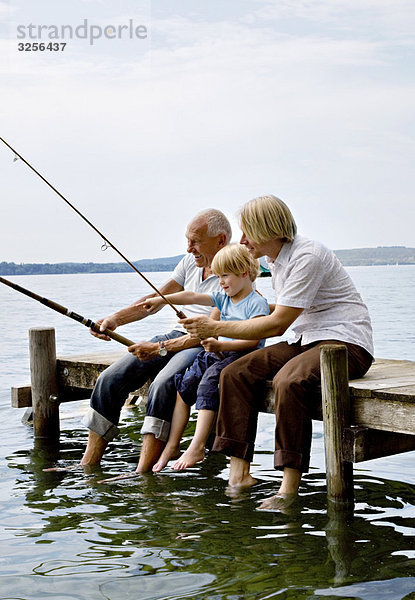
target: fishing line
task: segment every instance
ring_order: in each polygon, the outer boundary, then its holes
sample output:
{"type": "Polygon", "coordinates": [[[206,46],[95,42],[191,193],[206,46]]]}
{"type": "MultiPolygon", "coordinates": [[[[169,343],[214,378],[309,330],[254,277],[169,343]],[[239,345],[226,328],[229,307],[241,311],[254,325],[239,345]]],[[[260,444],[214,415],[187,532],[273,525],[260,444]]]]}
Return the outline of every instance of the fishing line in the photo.
{"type": "Polygon", "coordinates": [[[60,192],[41,174],[8,143],[0,136],[0,141],[4,143],[14,154],[13,163],[19,159],[23,162],[40,178],[75,212],[103,239],[104,243],[102,247],[103,249],[112,248],[137,274],[141,276],[152,289],[175,311],[178,318],[181,319],[186,318],[185,314],[177,309],[152,283],[147,277],[143,275],[131,261],[115,246],[108,239],[89,219],[60,192]]]}

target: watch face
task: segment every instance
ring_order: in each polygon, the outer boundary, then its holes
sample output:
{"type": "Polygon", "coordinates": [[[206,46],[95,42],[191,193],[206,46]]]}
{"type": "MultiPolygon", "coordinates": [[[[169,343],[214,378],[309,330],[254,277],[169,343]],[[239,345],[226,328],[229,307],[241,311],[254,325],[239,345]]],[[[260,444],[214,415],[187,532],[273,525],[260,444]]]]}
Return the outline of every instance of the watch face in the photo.
{"type": "Polygon", "coordinates": [[[159,355],[163,357],[167,355],[167,349],[163,346],[161,346],[159,350],[159,355]]]}

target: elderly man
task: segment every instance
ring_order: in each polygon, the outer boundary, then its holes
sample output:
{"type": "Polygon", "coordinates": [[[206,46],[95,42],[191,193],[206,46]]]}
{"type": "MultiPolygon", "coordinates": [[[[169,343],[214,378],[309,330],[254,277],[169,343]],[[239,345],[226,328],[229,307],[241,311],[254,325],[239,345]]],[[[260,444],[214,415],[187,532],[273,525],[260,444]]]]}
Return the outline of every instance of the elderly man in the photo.
{"type": "MultiPolygon", "coordinates": [[[[172,413],[175,405],[176,391],[173,385],[173,376],[191,364],[201,348],[199,340],[192,337],[179,324],[172,331],[154,337],[149,341],[140,342],[130,347],[129,353],[105,370],[98,379],[91,396],[91,408],[83,423],[89,428],[88,444],[81,462],[82,466],[99,464],[107,445],[118,433],[118,423],[122,406],[129,393],[143,385],[150,377],[154,379],[150,387],[146,415],[142,429],[143,441],[137,472],[142,473],[150,470],[159,457],[168,438],[172,413]]],[[[186,233],[188,254],[179,262],[171,277],[160,289],[163,295],[174,293],[185,289],[201,293],[208,293],[219,290],[218,279],[212,274],[210,266],[214,255],[231,240],[231,226],[223,213],[214,209],[208,209],[198,214],[188,225],[186,233]]],[[[136,305],[143,300],[156,294],[150,294],[131,305],[98,322],[103,332],[106,328],[113,330],[122,325],[147,317],[149,313],[136,305]]],[[[210,308],[194,305],[182,307],[186,315],[193,316],[210,313],[210,308]]],[[[104,339],[109,339],[106,335],[90,333],[104,339]]]]}

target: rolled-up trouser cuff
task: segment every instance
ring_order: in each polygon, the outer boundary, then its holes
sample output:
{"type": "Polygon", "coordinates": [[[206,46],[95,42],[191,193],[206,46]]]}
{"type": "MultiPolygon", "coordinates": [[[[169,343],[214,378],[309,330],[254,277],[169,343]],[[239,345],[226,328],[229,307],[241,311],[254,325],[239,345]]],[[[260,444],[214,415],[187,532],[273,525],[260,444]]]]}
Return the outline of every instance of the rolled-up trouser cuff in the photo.
{"type": "Polygon", "coordinates": [[[113,440],[117,436],[119,432],[119,428],[99,413],[94,409],[90,407],[89,411],[82,421],[82,424],[88,428],[96,433],[104,439],[109,442],[113,440]]]}
{"type": "Polygon", "coordinates": [[[158,439],[163,442],[167,442],[169,436],[171,423],[163,420],[159,418],[151,416],[145,416],[142,427],[141,432],[142,435],[147,434],[153,434],[157,440],[158,439]]]}
{"type": "Polygon", "coordinates": [[[291,451],[281,450],[276,450],[274,453],[274,469],[282,470],[286,467],[296,469],[303,473],[308,471],[309,467],[309,457],[301,453],[291,451]]]}
{"type": "Polygon", "coordinates": [[[244,442],[223,437],[219,436],[216,436],[212,449],[212,451],[222,453],[228,456],[231,456],[245,460],[248,462],[252,462],[254,451],[254,443],[244,442]]]}

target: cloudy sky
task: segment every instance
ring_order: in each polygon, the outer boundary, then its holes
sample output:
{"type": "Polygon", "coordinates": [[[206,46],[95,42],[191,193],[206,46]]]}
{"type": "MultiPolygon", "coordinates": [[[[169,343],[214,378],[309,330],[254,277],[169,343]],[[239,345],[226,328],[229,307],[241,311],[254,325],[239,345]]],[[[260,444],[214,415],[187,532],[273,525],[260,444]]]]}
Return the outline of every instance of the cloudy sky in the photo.
{"type": "MultiPolygon", "coordinates": [[[[131,260],[183,253],[185,224],[198,211],[211,206],[221,208],[233,221],[236,240],[239,234],[236,215],[239,207],[254,196],[272,192],[286,201],[294,213],[301,232],[335,249],[384,245],[415,246],[414,208],[415,4],[413,0],[209,0],[72,0],[64,3],[53,0],[0,0],[0,135],[12,145],[117,244],[131,260]],[[65,26],[79,27],[87,20],[87,27],[118,34],[93,40],[67,37],[64,51],[19,52],[18,43],[44,41],[65,26]],[[129,37],[128,27],[146,26],[148,38],[129,37]],[[29,25],[41,26],[42,40],[29,38],[29,25]],[[18,26],[28,37],[18,40],[18,26]]],[[[0,143],[0,262],[119,261],[112,251],[100,252],[101,240],[21,162],[0,143]]]]}

